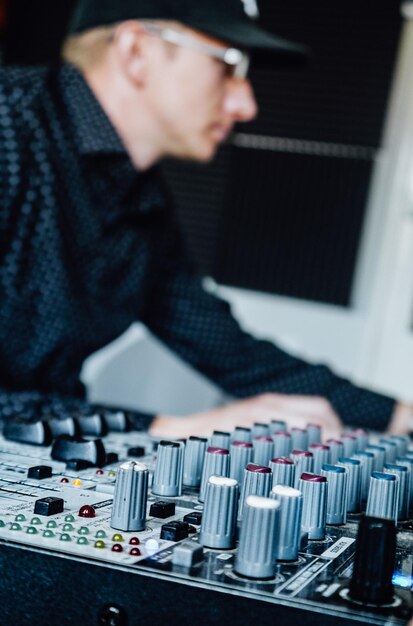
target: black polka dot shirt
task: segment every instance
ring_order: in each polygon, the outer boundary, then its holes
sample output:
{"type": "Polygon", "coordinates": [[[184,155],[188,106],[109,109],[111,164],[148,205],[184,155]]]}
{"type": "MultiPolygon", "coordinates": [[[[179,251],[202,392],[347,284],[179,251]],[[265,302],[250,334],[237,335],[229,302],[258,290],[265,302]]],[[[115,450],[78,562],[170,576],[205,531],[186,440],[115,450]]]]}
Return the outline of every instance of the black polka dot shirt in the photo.
{"type": "MultiPolygon", "coordinates": [[[[227,303],[206,292],[186,252],[171,207],[171,200],[156,167],[141,173],[134,168],[117,133],[77,69],[67,65],[53,69],[24,69],[4,68],[0,70],[0,417],[21,414],[33,417],[90,410],[79,377],[83,359],[121,334],[134,321],[141,321],[180,356],[234,397],[244,397],[267,391],[326,396],[345,422],[381,429],[386,426],[394,406],[394,400],[353,386],[322,365],[311,365],[288,354],[268,342],[256,340],[239,329],[227,303]]],[[[146,427],[152,418],[136,412],[136,424],[146,427]]]]}

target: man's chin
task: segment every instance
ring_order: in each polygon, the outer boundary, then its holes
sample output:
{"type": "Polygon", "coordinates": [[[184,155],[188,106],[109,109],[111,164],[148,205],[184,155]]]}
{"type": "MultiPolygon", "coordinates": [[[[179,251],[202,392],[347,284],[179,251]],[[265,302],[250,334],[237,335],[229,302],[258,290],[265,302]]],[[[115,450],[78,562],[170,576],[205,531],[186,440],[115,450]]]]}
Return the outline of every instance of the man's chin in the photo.
{"type": "Polygon", "coordinates": [[[174,155],[178,158],[182,160],[203,163],[207,163],[211,162],[214,158],[219,148],[219,145],[216,144],[207,146],[194,150],[187,150],[186,152],[179,155],[174,155]]]}

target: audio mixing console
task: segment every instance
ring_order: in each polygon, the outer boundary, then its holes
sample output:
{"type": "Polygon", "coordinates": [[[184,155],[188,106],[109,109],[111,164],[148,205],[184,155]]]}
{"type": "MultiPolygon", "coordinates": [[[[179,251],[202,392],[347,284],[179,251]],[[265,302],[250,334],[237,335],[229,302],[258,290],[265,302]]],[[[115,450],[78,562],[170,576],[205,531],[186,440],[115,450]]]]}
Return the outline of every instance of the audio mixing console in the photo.
{"type": "Polygon", "coordinates": [[[208,441],[194,436],[186,441],[155,441],[144,433],[128,431],[128,415],[120,413],[34,423],[8,422],[0,439],[0,626],[97,625],[127,626],[153,624],[218,624],[225,620],[238,624],[302,624],[403,626],[412,614],[413,523],[412,519],[413,455],[408,438],[387,438],[371,442],[365,432],[346,433],[341,439],[322,443],[318,427],[288,432],[280,421],[227,433],[215,432],[208,441]]]}

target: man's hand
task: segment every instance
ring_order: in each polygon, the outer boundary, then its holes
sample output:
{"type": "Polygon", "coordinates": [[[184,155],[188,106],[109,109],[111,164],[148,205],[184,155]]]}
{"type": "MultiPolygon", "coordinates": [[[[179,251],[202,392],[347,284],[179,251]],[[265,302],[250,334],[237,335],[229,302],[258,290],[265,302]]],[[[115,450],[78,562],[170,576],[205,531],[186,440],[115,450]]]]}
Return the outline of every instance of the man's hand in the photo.
{"type": "Polygon", "coordinates": [[[395,406],[391,420],[389,424],[387,432],[391,434],[396,435],[408,434],[412,430],[413,409],[413,405],[400,402],[398,402],[395,406]]]}
{"type": "Polygon", "coordinates": [[[234,402],[225,406],[184,417],[166,416],[160,416],[156,418],[149,429],[149,433],[156,437],[179,438],[191,436],[210,436],[214,430],[233,431],[237,426],[246,427],[251,427],[255,422],[268,423],[272,420],[279,420],[286,421],[289,428],[294,427],[305,428],[308,423],[318,423],[323,429],[323,437],[327,438],[339,435],[343,427],[342,423],[329,402],[325,399],[320,397],[276,394],[278,393],[265,393],[247,399],[234,402]]]}

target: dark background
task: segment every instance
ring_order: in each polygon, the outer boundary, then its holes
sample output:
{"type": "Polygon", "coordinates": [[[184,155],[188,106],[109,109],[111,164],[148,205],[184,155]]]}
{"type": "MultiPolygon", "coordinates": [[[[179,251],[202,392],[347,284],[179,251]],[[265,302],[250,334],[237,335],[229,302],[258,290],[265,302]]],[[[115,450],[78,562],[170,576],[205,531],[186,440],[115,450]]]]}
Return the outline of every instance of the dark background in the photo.
{"type": "MultiPolygon", "coordinates": [[[[312,58],[305,68],[272,69],[255,65],[250,75],[261,107],[255,122],[239,128],[238,132],[272,138],[272,149],[242,148],[231,144],[224,147],[213,164],[167,163],[164,169],[176,199],[180,219],[190,248],[202,272],[225,284],[345,306],[349,303],[368,189],[376,150],[379,146],[401,27],[400,4],[397,0],[350,0],[340,3],[323,0],[260,0],[261,22],[265,28],[306,44],[312,49],[312,58]]],[[[75,0],[9,0],[3,49],[3,63],[43,63],[58,59],[61,41],[75,0]]]]}

